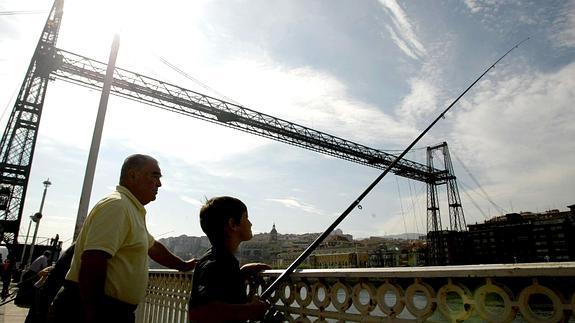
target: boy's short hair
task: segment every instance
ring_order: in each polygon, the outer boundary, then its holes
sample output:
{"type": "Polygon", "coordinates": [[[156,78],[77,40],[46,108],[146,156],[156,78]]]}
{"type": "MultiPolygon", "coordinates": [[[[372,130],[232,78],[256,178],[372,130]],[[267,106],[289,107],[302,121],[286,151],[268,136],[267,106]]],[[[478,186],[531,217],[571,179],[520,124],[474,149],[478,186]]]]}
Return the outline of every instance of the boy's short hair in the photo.
{"type": "Polygon", "coordinates": [[[224,229],[230,218],[239,223],[242,215],[247,211],[246,205],[240,200],[236,198],[228,196],[223,196],[219,197],[214,197],[206,201],[200,211],[200,224],[202,229],[207,236],[213,246],[216,245],[221,245],[226,239],[224,229]]]}

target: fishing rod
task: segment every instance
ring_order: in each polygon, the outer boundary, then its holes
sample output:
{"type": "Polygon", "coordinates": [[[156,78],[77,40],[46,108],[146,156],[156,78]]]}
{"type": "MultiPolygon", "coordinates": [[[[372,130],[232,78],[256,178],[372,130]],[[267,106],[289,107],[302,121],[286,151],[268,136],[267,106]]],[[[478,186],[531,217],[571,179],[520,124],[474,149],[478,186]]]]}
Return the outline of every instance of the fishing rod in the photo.
{"type": "Polygon", "coordinates": [[[445,115],[474,85],[498,63],[513,50],[520,46],[524,42],[530,38],[529,36],[514,46],[498,59],[487,69],[470,85],[422,132],[418,136],[403,152],[394,159],[392,163],[388,165],[386,169],[361,193],[357,199],[351,203],[347,209],[317,238],[313,242],[280,276],[269,285],[261,295],[262,298],[267,298],[287,276],[291,274],[314,250],[351,212],[354,208],[358,206],[363,199],[391,170],[410,150],[436,123],[445,116],[445,115]]]}

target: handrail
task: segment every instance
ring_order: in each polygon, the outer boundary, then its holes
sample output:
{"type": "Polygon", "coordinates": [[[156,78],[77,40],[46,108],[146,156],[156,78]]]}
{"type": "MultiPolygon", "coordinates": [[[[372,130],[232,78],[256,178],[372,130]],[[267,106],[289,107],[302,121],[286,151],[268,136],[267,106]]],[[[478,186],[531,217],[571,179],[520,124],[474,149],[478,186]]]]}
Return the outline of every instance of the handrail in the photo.
{"type": "MultiPolygon", "coordinates": [[[[469,320],[474,321],[507,322],[553,322],[568,321],[575,311],[575,262],[547,262],[543,263],[501,264],[454,266],[375,268],[317,269],[296,270],[269,298],[276,308],[286,314],[290,322],[327,321],[368,322],[452,322],[469,320]]],[[[188,322],[187,307],[192,283],[192,272],[182,273],[171,270],[150,270],[150,281],[146,298],[137,309],[137,323],[151,322],[158,323],[188,322]]],[[[266,270],[260,276],[261,280],[248,287],[250,294],[260,292],[281,274],[283,270],[266,270]]]]}

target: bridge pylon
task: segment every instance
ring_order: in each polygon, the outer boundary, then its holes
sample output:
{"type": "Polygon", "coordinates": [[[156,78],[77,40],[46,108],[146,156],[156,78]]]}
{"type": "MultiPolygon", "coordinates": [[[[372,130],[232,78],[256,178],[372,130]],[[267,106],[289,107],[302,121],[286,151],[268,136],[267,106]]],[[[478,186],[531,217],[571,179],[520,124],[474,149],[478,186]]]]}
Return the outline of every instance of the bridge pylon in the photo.
{"type": "Polygon", "coordinates": [[[32,58],[0,143],[0,244],[8,246],[16,244],[18,236],[29,178],[47,86],[50,79],[50,75],[54,68],[53,63],[56,56],[56,43],[63,13],[63,0],[55,0],[32,58]]]}

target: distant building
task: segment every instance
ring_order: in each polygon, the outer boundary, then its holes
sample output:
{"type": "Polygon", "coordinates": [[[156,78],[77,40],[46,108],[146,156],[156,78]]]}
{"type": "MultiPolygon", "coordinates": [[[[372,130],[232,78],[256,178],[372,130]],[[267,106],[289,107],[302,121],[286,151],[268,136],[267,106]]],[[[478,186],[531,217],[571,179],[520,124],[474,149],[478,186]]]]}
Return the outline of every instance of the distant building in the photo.
{"type": "Polygon", "coordinates": [[[383,239],[379,246],[375,247],[372,245],[366,249],[369,255],[368,264],[366,267],[391,267],[422,266],[426,265],[426,245],[425,240],[414,240],[392,239],[383,239]]]}
{"type": "Polygon", "coordinates": [[[369,255],[365,252],[345,252],[343,253],[337,253],[315,254],[310,255],[309,259],[309,263],[312,268],[364,268],[368,267],[369,255]]]}
{"type": "Polygon", "coordinates": [[[274,223],[271,231],[270,232],[270,237],[269,241],[272,242],[277,242],[277,237],[278,233],[275,227],[275,223],[274,223]]]}
{"type": "Polygon", "coordinates": [[[550,210],[543,213],[534,213],[530,212],[512,213],[490,219],[481,224],[468,225],[468,240],[472,248],[470,263],[508,263],[562,261],[575,261],[575,205],[569,205],[569,211],[550,210]]]}
{"type": "MultiPolygon", "coordinates": [[[[280,235],[274,223],[269,233],[255,234],[252,240],[241,243],[239,254],[240,263],[257,262],[269,263],[273,268],[286,268],[291,264],[319,237],[320,233],[309,233],[297,235],[293,234],[280,235]]],[[[372,238],[360,241],[354,241],[352,235],[344,234],[340,229],[336,229],[316,248],[311,255],[300,264],[300,268],[361,268],[370,266],[370,250],[380,247],[378,242],[387,240],[382,238],[372,238]]]]}
{"type": "Polygon", "coordinates": [[[427,233],[427,265],[459,265],[467,263],[469,258],[469,247],[467,241],[468,232],[464,231],[443,230],[441,231],[431,231],[427,233]]]}

